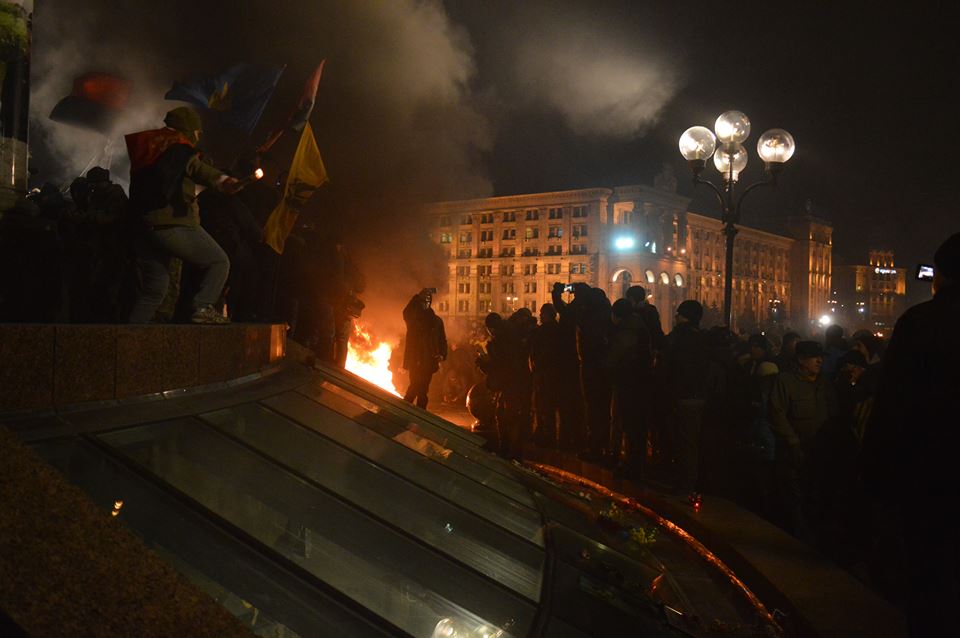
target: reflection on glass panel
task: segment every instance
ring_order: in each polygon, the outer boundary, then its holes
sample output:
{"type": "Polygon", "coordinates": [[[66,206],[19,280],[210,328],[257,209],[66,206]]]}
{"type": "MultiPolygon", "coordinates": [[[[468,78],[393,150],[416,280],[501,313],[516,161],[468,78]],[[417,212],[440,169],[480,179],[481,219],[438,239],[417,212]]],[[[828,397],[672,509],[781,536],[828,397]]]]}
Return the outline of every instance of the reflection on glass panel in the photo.
{"type": "MultiPolygon", "coordinates": [[[[456,447],[452,440],[439,440],[425,436],[425,424],[401,421],[369,411],[346,397],[343,390],[331,385],[311,387],[310,399],[340,413],[361,424],[366,428],[375,431],[448,467],[508,496],[529,507],[535,507],[528,491],[511,476],[504,474],[501,467],[502,461],[496,459],[479,461],[460,453],[468,449],[479,455],[487,454],[472,446],[460,444],[463,448],[456,447]]],[[[306,421],[315,410],[315,404],[296,403],[291,399],[287,402],[292,406],[297,405],[304,417],[289,415],[294,419],[309,425],[306,421]]],[[[262,402],[274,408],[278,398],[272,397],[262,402]]],[[[283,398],[296,396],[296,393],[286,393],[283,398]]]]}
{"type": "Polygon", "coordinates": [[[410,538],[393,531],[339,499],[197,421],[185,420],[154,424],[99,435],[107,442],[182,492],[402,630],[416,636],[430,636],[442,618],[454,617],[472,626],[488,625],[509,635],[525,635],[531,628],[535,608],[488,580],[461,567],[410,538]]]}
{"type": "MultiPolygon", "coordinates": [[[[272,458],[281,459],[284,465],[341,496],[351,503],[473,568],[531,600],[538,601],[542,576],[543,550],[377,465],[322,436],[254,403],[200,416],[216,427],[272,458]]],[[[433,471],[444,475],[450,473],[438,467],[433,471]]]]}
{"type": "Polygon", "coordinates": [[[159,488],[113,460],[92,444],[73,439],[36,444],[35,450],[89,496],[94,503],[106,510],[115,512],[118,520],[142,538],[153,551],[230,611],[257,636],[293,636],[338,635],[379,636],[394,635],[396,630],[380,629],[257,553],[199,515],[159,488]]]}
{"type": "Polygon", "coordinates": [[[412,415],[420,421],[428,421],[432,427],[444,432],[444,436],[452,436],[477,446],[483,445],[483,438],[471,433],[428,412],[415,410],[412,405],[391,394],[383,392],[378,388],[371,388],[369,384],[338,368],[332,368],[324,366],[319,371],[328,379],[333,379],[337,385],[356,398],[375,406],[377,410],[387,411],[400,415],[407,415],[403,418],[409,419],[412,415]],[[361,395],[375,400],[371,401],[364,400],[361,395]]]}
{"type": "Polygon", "coordinates": [[[438,455],[441,461],[453,456],[448,450],[438,450],[426,444],[420,448],[405,439],[409,436],[416,440],[416,435],[407,430],[397,429],[395,437],[389,437],[389,430],[382,430],[380,434],[366,424],[372,421],[381,424],[375,415],[364,413],[353,419],[295,393],[286,393],[263,401],[270,407],[284,415],[417,484],[447,499],[452,501],[540,546],[543,544],[541,518],[538,512],[461,474],[432,462],[438,455]]]}
{"type": "Polygon", "coordinates": [[[598,617],[610,621],[610,632],[618,623],[610,606],[650,619],[650,608],[657,610],[654,620],[697,634],[696,626],[727,627],[729,635],[755,636],[770,629],[770,635],[779,635],[769,614],[741,589],[743,583],[735,582],[713,565],[710,559],[642,510],[610,494],[587,486],[576,476],[554,470],[549,473],[550,483],[542,483],[537,495],[539,505],[549,521],[548,531],[554,563],[553,613],[582,630],[609,635],[597,622],[598,617]]]}
{"type": "Polygon", "coordinates": [[[408,427],[416,423],[420,436],[434,441],[484,466],[489,470],[502,474],[510,479],[514,478],[508,463],[501,459],[481,449],[482,443],[467,441],[458,436],[451,435],[449,428],[464,431],[459,427],[437,419],[449,427],[440,427],[431,420],[414,418],[409,414],[387,405],[378,405],[365,399],[349,389],[337,385],[328,380],[324,380],[302,385],[298,391],[319,401],[324,394],[333,394],[346,400],[354,406],[362,407],[367,411],[380,415],[384,419],[402,427],[408,427]]]}

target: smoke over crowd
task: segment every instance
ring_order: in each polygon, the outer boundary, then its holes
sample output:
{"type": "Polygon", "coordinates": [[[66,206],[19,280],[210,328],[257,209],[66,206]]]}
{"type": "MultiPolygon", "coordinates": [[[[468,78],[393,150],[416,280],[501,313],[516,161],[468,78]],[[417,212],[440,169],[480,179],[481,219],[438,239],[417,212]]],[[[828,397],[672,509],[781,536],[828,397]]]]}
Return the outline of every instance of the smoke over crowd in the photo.
{"type": "MultiPolygon", "coordinates": [[[[493,195],[487,165],[500,123],[516,100],[503,98],[508,91],[520,103],[559,111],[576,134],[631,137],[654,121],[677,87],[677,77],[629,37],[599,33],[610,26],[573,13],[550,20],[538,20],[518,9],[513,20],[502,20],[502,63],[496,76],[480,78],[477,52],[469,31],[456,23],[445,5],[437,0],[396,0],[392,2],[282,2],[245,4],[241,13],[233,3],[172,1],[163,5],[95,0],[78,5],[66,0],[49,0],[38,6],[34,16],[31,140],[38,180],[65,184],[93,161],[109,165],[117,182],[126,183],[128,168],[122,134],[160,126],[164,112],[177,104],[162,98],[174,81],[195,73],[212,73],[240,61],[287,67],[272,101],[251,140],[208,128],[208,153],[219,164],[227,167],[241,149],[254,147],[288,108],[313,65],[327,59],[312,122],[331,180],[306,213],[342,236],[367,274],[366,315],[388,330],[399,331],[398,309],[411,293],[426,285],[444,286],[447,276],[444,258],[428,238],[416,210],[422,202],[493,195]],[[58,100],[69,93],[74,77],[89,71],[113,72],[134,82],[131,101],[111,138],[50,121],[47,116],[58,100]],[[530,28],[523,39],[512,37],[522,23],[530,28]]],[[[297,139],[288,134],[266,159],[267,179],[274,179],[287,169],[297,139]]]]}

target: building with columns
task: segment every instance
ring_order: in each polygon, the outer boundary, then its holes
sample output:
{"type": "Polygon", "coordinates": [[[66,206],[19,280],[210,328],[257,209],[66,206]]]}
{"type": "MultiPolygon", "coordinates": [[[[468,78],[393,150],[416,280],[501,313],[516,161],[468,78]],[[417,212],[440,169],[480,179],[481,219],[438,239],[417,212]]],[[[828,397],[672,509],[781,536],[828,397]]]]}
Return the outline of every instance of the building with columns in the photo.
{"type": "MultiPolygon", "coordinates": [[[[491,311],[508,314],[524,306],[535,312],[549,300],[553,282],[583,282],[604,289],[613,301],[633,284],[646,287],[650,301],[660,308],[665,331],[672,328],[673,310],[684,299],[696,299],[706,307],[705,325],[717,325],[722,319],[725,241],[720,220],[687,211],[690,200],[668,189],[634,185],[614,188],[597,188],[434,203],[427,207],[431,236],[448,256],[448,286],[435,297],[435,310],[447,320],[478,320],[491,311]]],[[[743,332],[776,322],[802,331],[826,310],[831,284],[831,227],[827,222],[808,216],[789,219],[790,237],[741,226],[735,241],[733,292],[733,324],[743,332]]]]}

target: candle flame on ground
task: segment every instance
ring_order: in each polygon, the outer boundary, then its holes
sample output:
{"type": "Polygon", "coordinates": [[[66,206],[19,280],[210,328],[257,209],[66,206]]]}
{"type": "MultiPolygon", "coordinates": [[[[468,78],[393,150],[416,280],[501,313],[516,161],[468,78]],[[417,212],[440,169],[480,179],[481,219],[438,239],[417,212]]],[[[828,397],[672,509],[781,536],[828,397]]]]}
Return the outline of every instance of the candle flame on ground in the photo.
{"type": "Polygon", "coordinates": [[[346,369],[356,375],[399,397],[399,393],[393,383],[393,372],[388,368],[393,348],[389,342],[375,338],[369,328],[359,322],[355,322],[353,334],[349,341],[346,369]]]}

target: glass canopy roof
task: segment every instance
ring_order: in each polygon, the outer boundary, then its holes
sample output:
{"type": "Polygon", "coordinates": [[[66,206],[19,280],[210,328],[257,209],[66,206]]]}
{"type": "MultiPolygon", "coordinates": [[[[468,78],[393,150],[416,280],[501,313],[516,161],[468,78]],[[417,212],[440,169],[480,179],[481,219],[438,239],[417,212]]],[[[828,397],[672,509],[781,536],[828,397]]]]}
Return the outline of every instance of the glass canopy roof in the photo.
{"type": "Polygon", "coordinates": [[[105,418],[103,427],[89,426],[32,443],[37,451],[181,572],[262,636],[374,635],[462,638],[612,635],[669,636],[695,635],[766,636],[774,628],[726,578],[680,540],[656,531],[657,523],[639,513],[619,510],[604,495],[557,482],[489,454],[474,435],[392,397],[343,371],[322,369],[272,382],[272,389],[226,401],[222,395],[192,396],[179,416],[152,421],[105,418]]]}

